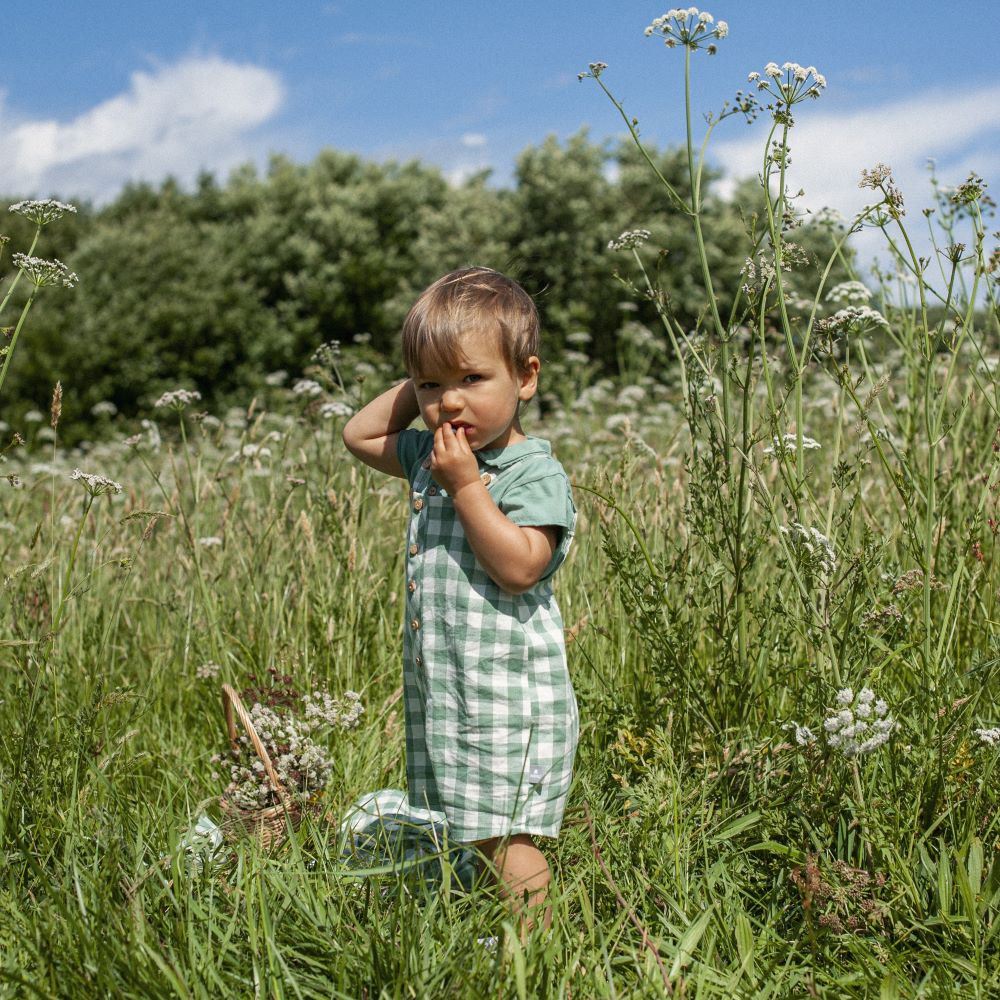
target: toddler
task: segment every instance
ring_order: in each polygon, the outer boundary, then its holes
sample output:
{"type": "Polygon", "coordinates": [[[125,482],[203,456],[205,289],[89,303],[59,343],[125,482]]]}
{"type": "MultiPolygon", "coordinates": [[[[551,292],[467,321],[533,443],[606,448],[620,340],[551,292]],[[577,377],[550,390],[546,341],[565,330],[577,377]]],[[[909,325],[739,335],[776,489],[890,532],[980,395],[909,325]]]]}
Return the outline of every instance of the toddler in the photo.
{"type": "MultiPolygon", "coordinates": [[[[444,812],[453,839],[474,845],[487,857],[516,913],[544,904],[550,877],[548,864],[533,838],[558,835],[569,787],[578,733],[577,707],[567,671],[562,620],[548,581],[565,558],[574,532],[576,513],[567,476],[546,441],[522,433],[519,406],[535,395],[540,365],[538,316],[533,301],[517,283],[490,268],[472,267],[446,274],[420,295],[403,324],[402,347],[408,379],[374,399],[345,425],[345,446],[366,465],[409,481],[409,523],[405,548],[406,591],[403,665],[408,797],[412,805],[444,812]],[[407,429],[419,414],[428,430],[407,429]]],[[[531,913],[523,913],[523,928],[531,926],[531,913]]]]}

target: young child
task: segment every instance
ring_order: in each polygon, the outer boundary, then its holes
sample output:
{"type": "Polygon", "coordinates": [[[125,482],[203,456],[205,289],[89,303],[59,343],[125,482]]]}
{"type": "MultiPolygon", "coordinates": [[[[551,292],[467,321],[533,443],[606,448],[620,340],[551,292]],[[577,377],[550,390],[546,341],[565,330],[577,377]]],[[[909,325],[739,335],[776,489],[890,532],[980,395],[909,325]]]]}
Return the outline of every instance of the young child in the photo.
{"type": "Polygon", "coordinates": [[[476,845],[491,863],[516,912],[544,904],[551,873],[533,838],[558,835],[569,788],[578,733],[577,707],[567,670],[562,619],[548,582],[565,557],[574,532],[576,513],[567,476],[545,440],[524,435],[519,420],[519,405],[535,396],[540,365],[538,316],[533,301],[517,283],[492,269],[473,267],[446,274],[420,295],[404,322],[401,347],[409,379],[375,398],[348,422],[342,435],[349,451],[374,469],[409,480],[409,520],[405,555],[404,696],[409,803],[445,813],[453,839],[476,845]],[[419,414],[428,430],[407,429],[419,414]]]}

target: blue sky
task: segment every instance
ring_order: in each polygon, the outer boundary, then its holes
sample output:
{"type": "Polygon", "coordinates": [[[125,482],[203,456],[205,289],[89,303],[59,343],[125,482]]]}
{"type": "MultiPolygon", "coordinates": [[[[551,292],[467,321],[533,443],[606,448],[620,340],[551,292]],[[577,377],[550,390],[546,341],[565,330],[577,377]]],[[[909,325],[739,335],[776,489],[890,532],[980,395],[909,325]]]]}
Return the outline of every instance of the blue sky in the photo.
{"type": "MultiPolygon", "coordinates": [[[[586,125],[595,139],[620,135],[617,114],[592,81],[576,81],[591,60],[610,64],[604,79],[639,120],[645,137],[664,146],[682,140],[682,53],[642,34],[645,25],[668,8],[634,0],[507,0],[503,3],[445,0],[421,3],[300,0],[296,3],[112,0],[89,4],[38,0],[6,11],[3,77],[0,81],[0,191],[107,200],[129,179],[159,180],[169,173],[187,182],[203,167],[223,178],[232,166],[279,151],[305,162],[325,145],[379,159],[417,157],[438,164],[454,179],[489,165],[497,183],[509,183],[516,153],[552,133],[564,138],[586,125]]],[[[856,185],[862,167],[889,162],[912,205],[926,201],[926,160],[935,157],[943,182],[954,184],[975,168],[1000,196],[1000,49],[994,5],[978,0],[953,7],[914,0],[815,2],[713,2],[706,9],[731,27],[716,56],[696,55],[696,110],[713,110],[771,60],[815,65],[829,82],[822,99],[804,106],[792,138],[794,182],[806,189],[805,205],[853,210],[862,199],[856,185]]],[[[761,124],[751,129],[736,117],[719,128],[713,158],[731,177],[755,173],[760,155],[761,124]]]]}

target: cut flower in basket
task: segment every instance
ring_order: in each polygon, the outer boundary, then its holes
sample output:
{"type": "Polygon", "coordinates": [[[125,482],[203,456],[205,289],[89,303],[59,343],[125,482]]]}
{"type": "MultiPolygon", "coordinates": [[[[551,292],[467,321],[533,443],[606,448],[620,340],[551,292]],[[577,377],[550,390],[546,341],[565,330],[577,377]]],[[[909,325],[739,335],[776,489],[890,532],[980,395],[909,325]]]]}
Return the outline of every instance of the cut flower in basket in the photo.
{"type": "MultiPolygon", "coordinates": [[[[321,689],[301,697],[290,687],[289,680],[272,671],[273,678],[284,682],[284,686],[266,690],[252,689],[243,696],[263,697],[272,704],[254,701],[246,713],[250,727],[232,740],[228,759],[230,780],[223,793],[225,800],[242,810],[258,810],[276,806],[302,806],[310,802],[329,780],[333,762],[329,747],[316,739],[333,731],[355,728],[363,711],[360,695],[350,690],[337,699],[321,689]],[[251,727],[266,755],[261,754],[251,735],[251,727]]],[[[212,761],[220,764],[224,758],[217,756],[212,761]]]]}

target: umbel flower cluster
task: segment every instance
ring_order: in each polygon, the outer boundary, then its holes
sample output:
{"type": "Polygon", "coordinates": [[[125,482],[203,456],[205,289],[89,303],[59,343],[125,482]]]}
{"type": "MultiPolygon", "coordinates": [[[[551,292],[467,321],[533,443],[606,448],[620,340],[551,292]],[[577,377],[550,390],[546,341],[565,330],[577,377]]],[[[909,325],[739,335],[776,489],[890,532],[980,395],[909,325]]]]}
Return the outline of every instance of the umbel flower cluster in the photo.
{"type": "Polygon", "coordinates": [[[67,288],[73,288],[78,281],[78,276],[57,259],[49,260],[20,253],[13,253],[11,260],[15,267],[19,268],[36,287],[40,288],[53,285],[61,285],[67,288]]]}
{"type": "Polygon", "coordinates": [[[80,481],[91,496],[95,497],[106,494],[120,494],[124,491],[122,485],[100,474],[86,473],[77,468],[70,475],[70,479],[80,481]]]}
{"type": "MultiPolygon", "coordinates": [[[[877,698],[871,688],[863,687],[856,694],[852,688],[843,688],[837,692],[835,702],[823,724],[823,730],[828,748],[849,759],[870,754],[888,742],[897,724],[891,716],[886,701],[877,698]]],[[[816,736],[809,727],[791,722],[786,728],[794,730],[796,743],[800,746],[812,746],[816,741],[816,736]]]]}
{"type": "Polygon", "coordinates": [[[200,392],[196,390],[177,389],[164,392],[157,400],[154,405],[157,408],[171,408],[177,410],[181,410],[185,408],[189,405],[202,399],[200,392]]]}
{"type": "Polygon", "coordinates": [[[75,214],[78,210],[73,205],[52,199],[33,199],[18,202],[9,206],[9,212],[21,215],[39,226],[43,226],[60,218],[67,213],[75,214]]]}
{"type": "Polygon", "coordinates": [[[835,549],[831,541],[814,527],[807,527],[793,521],[790,527],[780,526],[779,531],[788,537],[791,548],[800,564],[808,571],[827,578],[831,577],[836,570],[837,558],[835,549]]]}
{"type": "Polygon", "coordinates": [[[765,66],[763,73],[751,72],[748,76],[748,81],[755,84],[758,91],[768,92],[779,101],[789,106],[808,98],[816,99],[827,86],[826,78],[813,66],[804,67],[794,62],[785,62],[779,67],[777,63],[771,62],[765,66]]]}
{"type": "MultiPolygon", "coordinates": [[[[224,791],[225,797],[241,809],[254,810],[281,804],[283,792],[291,804],[304,804],[327,784],[333,767],[333,759],[327,746],[317,741],[317,737],[330,731],[353,729],[364,711],[359,694],[350,690],[337,700],[324,691],[317,690],[299,699],[285,696],[285,688],[272,705],[255,702],[249,710],[250,719],[273,764],[281,789],[276,788],[248,737],[243,734],[229,753],[229,781],[224,791]]],[[[214,764],[222,764],[223,757],[217,755],[212,758],[214,764]]]]}
{"type": "Polygon", "coordinates": [[[876,698],[872,689],[864,687],[855,695],[852,688],[845,688],[837,692],[836,706],[823,724],[828,746],[849,758],[869,754],[888,742],[896,724],[889,714],[886,701],[876,698]]]}
{"type": "Polygon", "coordinates": [[[606,248],[610,251],[618,251],[637,248],[647,241],[651,235],[649,230],[642,229],[623,231],[618,237],[609,241],[606,248]]]}
{"type": "Polygon", "coordinates": [[[713,41],[726,37],[729,31],[727,22],[721,20],[716,23],[714,17],[709,13],[692,6],[688,8],[675,8],[654,19],[644,32],[647,37],[657,34],[662,36],[667,47],[673,48],[679,45],[692,49],[705,48],[710,55],[715,54],[717,48],[713,41]]]}

